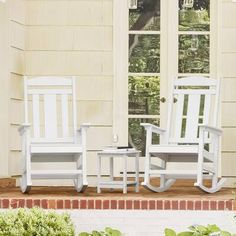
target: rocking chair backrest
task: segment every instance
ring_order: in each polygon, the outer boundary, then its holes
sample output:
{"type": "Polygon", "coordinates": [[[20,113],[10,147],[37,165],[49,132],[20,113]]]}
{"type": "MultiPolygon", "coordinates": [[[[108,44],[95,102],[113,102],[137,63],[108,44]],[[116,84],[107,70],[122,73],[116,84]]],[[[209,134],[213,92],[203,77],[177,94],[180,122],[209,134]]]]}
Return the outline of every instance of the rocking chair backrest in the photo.
{"type": "MultiPolygon", "coordinates": [[[[218,114],[219,100],[220,80],[202,77],[187,77],[185,78],[176,79],[173,84],[172,91],[170,98],[169,109],[168,126],[167,130],[169,130],[168,137],[169,143],[190,144],[199,143],[199,124],[203,124],[208,125],[217,126],[217,118],[218,114]]],[[[206,141],[210,142],[209,136],[206,141]]]]}
{"type": "Polygon", "coordinates": [[[25,77],[24,82],[24,91],[25,113],[25,122],[31,124],[31,142],[42,142],[46,143],[57,142],[75,142],[75,133],[77,129],[76,118],[76,108],[75,85],[75,78],[55,77],[37,77],[30,79],[25,77]]]}

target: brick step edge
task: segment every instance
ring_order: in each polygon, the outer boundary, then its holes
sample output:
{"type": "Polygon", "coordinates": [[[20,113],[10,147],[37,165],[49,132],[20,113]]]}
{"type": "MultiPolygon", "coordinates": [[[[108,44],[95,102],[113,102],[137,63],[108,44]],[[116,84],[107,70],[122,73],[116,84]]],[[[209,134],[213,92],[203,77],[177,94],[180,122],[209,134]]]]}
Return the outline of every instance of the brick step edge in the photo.
{"type": "Polygon", "coordinates": [[[5,209],[25,208],[40,207],[44,209],[79,209],[112,210],[231,210],[236,210],[236,200],[157,200],[141,199],[139,200],[135,199],[133,200],[129,199],[125,200],[91,199],[46,199],[26,198],[16,199],[2,198],[0,201],[0,208],[5,209]]]}

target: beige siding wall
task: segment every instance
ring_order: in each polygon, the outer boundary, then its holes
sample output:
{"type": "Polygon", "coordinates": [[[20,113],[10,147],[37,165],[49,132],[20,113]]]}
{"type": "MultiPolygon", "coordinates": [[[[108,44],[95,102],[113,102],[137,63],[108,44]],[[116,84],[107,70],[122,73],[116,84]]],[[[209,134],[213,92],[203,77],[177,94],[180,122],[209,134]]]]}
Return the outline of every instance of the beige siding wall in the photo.
{"type": "Polygon", "coordinates": [[[10,125],[9,130],[9,147],[10,151],[9,156],[9,171],[11,175],[17,175],[21,173],[21,161],[22,161],[20,153],[21,147],[21,140],[19,134],[17,130],[19,126],[23,121],[23,76],[25,73],[25,15],[26,13],[24,0],[11,0],[10,3],[10,50],[11,54],[10,81],[9,98],[10,102],[9,109],[9,114],[10,118],[9,121],[10,125]]]}
{"type": "MultiPolygon", "coordinates": [[[[112,38],[112,0],[78,0],[74,1],[68,0],[25,0],[26,8],[26,29],[25,60],[26,64],[25,71],[26,75],[30,76],[47,75],[61,75],[66,76],[73,75],[77,76],[77,87],[76,91],[77,95],[78,125],[84,122],[91,122],[92,126],[88,132],[88,147],[89,151],[88,160],[88,172],[91,176],[96,174],[94,166],[95,151],[111,143],[112,137],[112,111],[113,91],[112,38]]],[[[16,148],[18,149],[18,142],[15,142],[16,148]]]]}
{"type": "Polygon", "coordinates": [[[220,64],[221,74],[223,79],[222,84],[222,125],[223,129],[222,152],[222,174],[226,176],[236,176],[236,110],[236,42],[236,3],[234,3],[230,0],[221,0],[219,7],[220,30],[219,41],[219,50],[220,64]]]}

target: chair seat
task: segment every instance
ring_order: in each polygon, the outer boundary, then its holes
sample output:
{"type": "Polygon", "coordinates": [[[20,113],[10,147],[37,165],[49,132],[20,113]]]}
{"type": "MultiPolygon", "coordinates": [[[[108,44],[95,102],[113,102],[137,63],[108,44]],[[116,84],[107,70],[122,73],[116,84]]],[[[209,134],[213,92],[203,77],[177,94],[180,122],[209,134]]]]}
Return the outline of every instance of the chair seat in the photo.
{"type": "Polygon", "coordinates": [[[167,154],[198,154],[198,145],[152,145],[149,147],[149,151],[150,153],[167,154]]]}
{"type": "Polygon", "coordinates": [[[71,154],[82,153],[82,148],[80,145],[74,144],[57,144],[47,145],[41,144],[43,145],[37,144],[32,144],[30,149],[32,154],[45,154],[49,153],[54,154],[71,154]]]}

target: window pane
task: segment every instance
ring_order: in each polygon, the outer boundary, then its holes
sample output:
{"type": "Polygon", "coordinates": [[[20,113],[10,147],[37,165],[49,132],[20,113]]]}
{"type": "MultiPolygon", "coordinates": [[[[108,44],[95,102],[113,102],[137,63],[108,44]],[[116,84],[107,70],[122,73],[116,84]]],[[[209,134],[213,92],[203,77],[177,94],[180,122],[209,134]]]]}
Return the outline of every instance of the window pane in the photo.
{"type": "Polygon", "coordinates": [[[129,34],[129,72],[142,73],[142,72],[151,73],[158,73],[160,70],[160,36],[158,35],[135,35],[131,34],[130,36],[129,34]]]}
{"type": "Polygon", "coordinates": [[[179,73],[209,73],[209,35],[180,35],[179,38],[179,73]]]}
{"type": "Polygon", "coordinates": [[[160,78],[158,77],[144,77],[138,76],[134,77],[130,76],[129,79],[129,114],[137,114],[154,115],[158,115],[160,111],[159,102],[160,104],[160,78]]]}
{"type": "MultiPolygon", "coordinates": [[[[139,125],[141,124],[139,123],[149,123],[160,126],[159,125],[159,119],[152,119],[140,118],[142,119],[136,118],[133,118],[129,119],[129,145],[133,146],[134,147],[138,150],[142,151],[142,154],[144,157],[145,153],[145,147],[146,137],[146,133],[143,127],[139,125]]],[[[159,135],[153,134],[153,138],[152,140],[153,144],[159,144],[159,135]]]]}
{"type": "Polygon", "coordinates": [[[129,14],[129,29],[132,30],[146,30],[159,31],[160,29],[160,0],[138,0],[138,2],[137,9],[130,9],[129,14]]]}
{"type": "Polygon", "coordinates": [[[179,0],[179,30],[182,31],[209,31],[210,29],[210,0],[179,0]]]}

